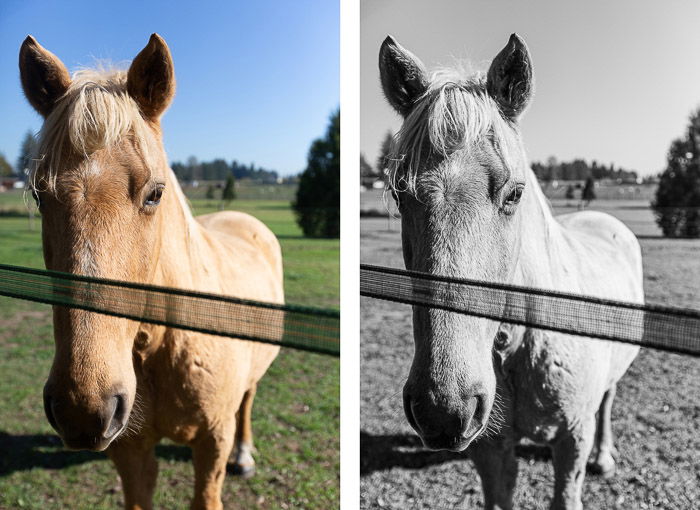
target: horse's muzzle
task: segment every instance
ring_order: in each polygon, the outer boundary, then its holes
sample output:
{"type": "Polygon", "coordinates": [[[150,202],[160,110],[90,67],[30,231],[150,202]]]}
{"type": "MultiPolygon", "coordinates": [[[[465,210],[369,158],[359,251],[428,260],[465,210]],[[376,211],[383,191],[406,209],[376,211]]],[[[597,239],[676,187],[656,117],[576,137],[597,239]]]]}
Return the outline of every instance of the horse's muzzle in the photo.
{"type": "Polygon", "coordinates": [[[44,408],[48,421],[60,436],[65,446],[70,449],[100,451],[106,449],[125,427],[128,418],[127,399],[125,393],[117,393],[104,399],[101,405],[89,409],[72,403],[66,398],[57,398],[45,389],[44,394],[44,408]]]}
{"type": "Polygon", "coordinates": [[[436,450],[462,451],[482,432],[485,421],[485,397],[481,395],[476,395],[447,409],[443,409],[432,403],[430,399],[421,399],[413,397],[406,391],[404,391],[404,410],[409,423],[420,436],[425,447],[436,450]]]}

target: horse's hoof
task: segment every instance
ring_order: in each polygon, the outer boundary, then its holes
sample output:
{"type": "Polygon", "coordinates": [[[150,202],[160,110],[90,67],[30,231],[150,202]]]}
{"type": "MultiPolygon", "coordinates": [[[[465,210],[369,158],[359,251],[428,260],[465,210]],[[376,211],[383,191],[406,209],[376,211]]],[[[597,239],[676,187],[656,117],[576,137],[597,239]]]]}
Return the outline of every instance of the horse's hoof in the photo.
{"type": "Polygon", "coordinates": [[[591,474],[601,476],[605,479],[613,478],[616,470],[615,462],[611,458],[607,461],[600,460],[593,462],[588,465],[588,469],[591,474]]]}
{"type": "Polygon", "coordinates": [[[239,476],[244,479],[249,479],[254,476],[255,472],[255,465],[243,465],[234,463],[232,467],[232,474],[235,476],[239,476]]]}

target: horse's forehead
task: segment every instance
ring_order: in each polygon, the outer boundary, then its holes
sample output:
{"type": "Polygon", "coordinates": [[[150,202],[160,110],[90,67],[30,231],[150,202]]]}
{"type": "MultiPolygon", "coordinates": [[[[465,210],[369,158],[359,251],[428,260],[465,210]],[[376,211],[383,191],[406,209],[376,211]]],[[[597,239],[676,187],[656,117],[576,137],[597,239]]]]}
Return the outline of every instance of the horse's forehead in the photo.
{"type": "Polygon", "coordinates": [[[130,140],[122,140],[115,146],[98,150],[91,154],[78,157],[76,164],[57,174],[57,186],[65,193],[70,193],[78,190],[85,195],[95,195],[111,197],[134,191],[130,188],[139,188],[150,179],[150,170],[138,155],[137,149],[130,140]]]}
{"type": "Polygon", "coordinates": [[[500,188],[513,177],[512,166],[489,140],[484,140],[468,147],[457,151],[447,156],[435,159],[432,164],[428,163],[425,170],[418,180],[418,195],[432,196],[440,201],[444,199],[461,201],[474,200],[480,197],[487,197],[500,188]]]}

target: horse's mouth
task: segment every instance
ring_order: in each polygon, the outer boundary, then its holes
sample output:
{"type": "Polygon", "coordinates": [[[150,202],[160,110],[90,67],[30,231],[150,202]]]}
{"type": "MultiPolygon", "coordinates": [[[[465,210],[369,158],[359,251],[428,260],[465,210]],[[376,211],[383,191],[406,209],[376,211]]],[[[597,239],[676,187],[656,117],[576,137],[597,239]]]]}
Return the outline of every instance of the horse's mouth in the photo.
{"type": "Polygon", "coordinates": [[[464,450],[469,446],[476,436],[468,438],[463,436],[448,436],[440,433],[439,435],[430,437],[424,436],[420,436],[424,446],[425,447],[432,450],[444,450],[454,452],[460,452],[464,450]]]}
{"type": "Polygon", "coordinates": [[[66,449],[78,451],[79,450],[84,450],[98,452],[106,450],[116,439],[120,437],[123,432],[126,428],[126,424],[123,427],[111,436],[106,438],[101,436],[80,435],[64,437],[63,435],[59,435],[66,449]]]}
{"type": "Polygon", "coordinates": [[[433,450],[444,450],[454,452],[461,452],[468,448],[470,444],[479,438],[486,429],[488,425],[482,425],[477,431],[469,436],[463,434],[456,436],[451,436],[444,434],[440,434],[433,436],[427,436],[419,432],[418,434],[426,448],[433,450]]]}

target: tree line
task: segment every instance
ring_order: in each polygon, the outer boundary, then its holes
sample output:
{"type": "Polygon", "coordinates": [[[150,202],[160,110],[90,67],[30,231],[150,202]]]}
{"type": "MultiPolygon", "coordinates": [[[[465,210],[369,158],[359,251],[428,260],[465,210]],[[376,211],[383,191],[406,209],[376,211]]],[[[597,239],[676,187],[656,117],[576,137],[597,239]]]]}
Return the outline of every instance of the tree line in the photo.
{"type": "Polygon", "coordinates": [[[575,159],[569,162],[559,161],[554,157],[549,157],[545,163],[537,162],[532,162],[531,165],[532,170],[540,181],[548,182],[556,180],[563,181],[572,181],[576,180],[583,181],[591,178],[594,180],[611,179],[623,183],[637,183],[638,175],[636,171],[624,169],[620,167],[616,168],[612,163],[608,166],[601,164],[594,160],[590,164],[583,159],[575,159]]]}
{"type": "MultiPolygon", "coordinates": [[[[590,178],[594,180],[612,179],[622,183],[636,183],[638,176],[637,172],[619,167],[615,167],[612,163],[608,166],[604,164],[600,164],[594,160],[590,163],[582,159],[578,158],[571,161],[558,161],[553,155],[544,162],[532,162],[531,167],[539,181],[550,182],[555,180],[562,181],[585,181],[590,178]]],[[[378,156],[374,166],[368,162],[364,154],[360,154],[360,172],[361,184],[369,187],[373,181],[383,180],[393,141],[392,133],[388,131],[382,139],[378,156]]]]}
{"type": "Polygon", "coordinates": [[[223,159],[214,159],[213,161],[203,162],[198,161],[196,157],[190,156],[185,164],[178,161],[172,162],[171,167],[178,179],[182,181],[204,181],[219,180],[223,181],[232,175],[236,179],[249,179],[266,184],[273,184],[277,182],[279,177],[277,171],[266,169],[262,167],[256,167],[254,163],[247,165],[234,160],[229,164],[223,159]]]}
{"type": "MultiPolygon", "coordinates": [[[[172,162],[171,167],[179,180],[184,181],[206,181],[211,180],[226,181],[231,174],[235,179],[248,179],[265,184],[273,184],[278,181],[279,175],[277,171],[255,166],[255,163],[245,164],[234,160],[230,163],[220,158],[209,161],[200,161],[194,156],[190,156],[185,163],[177,161],[172,162]]],[[[30,166],[30,156],[35,151],[36,138],[30,130],[25,135],[22,141],[18,158],[14,166],[8,162],[4,155],[0,152],[0,176],[15,176],[21,178],[26,175],[26,171],[30,166]]]]}

